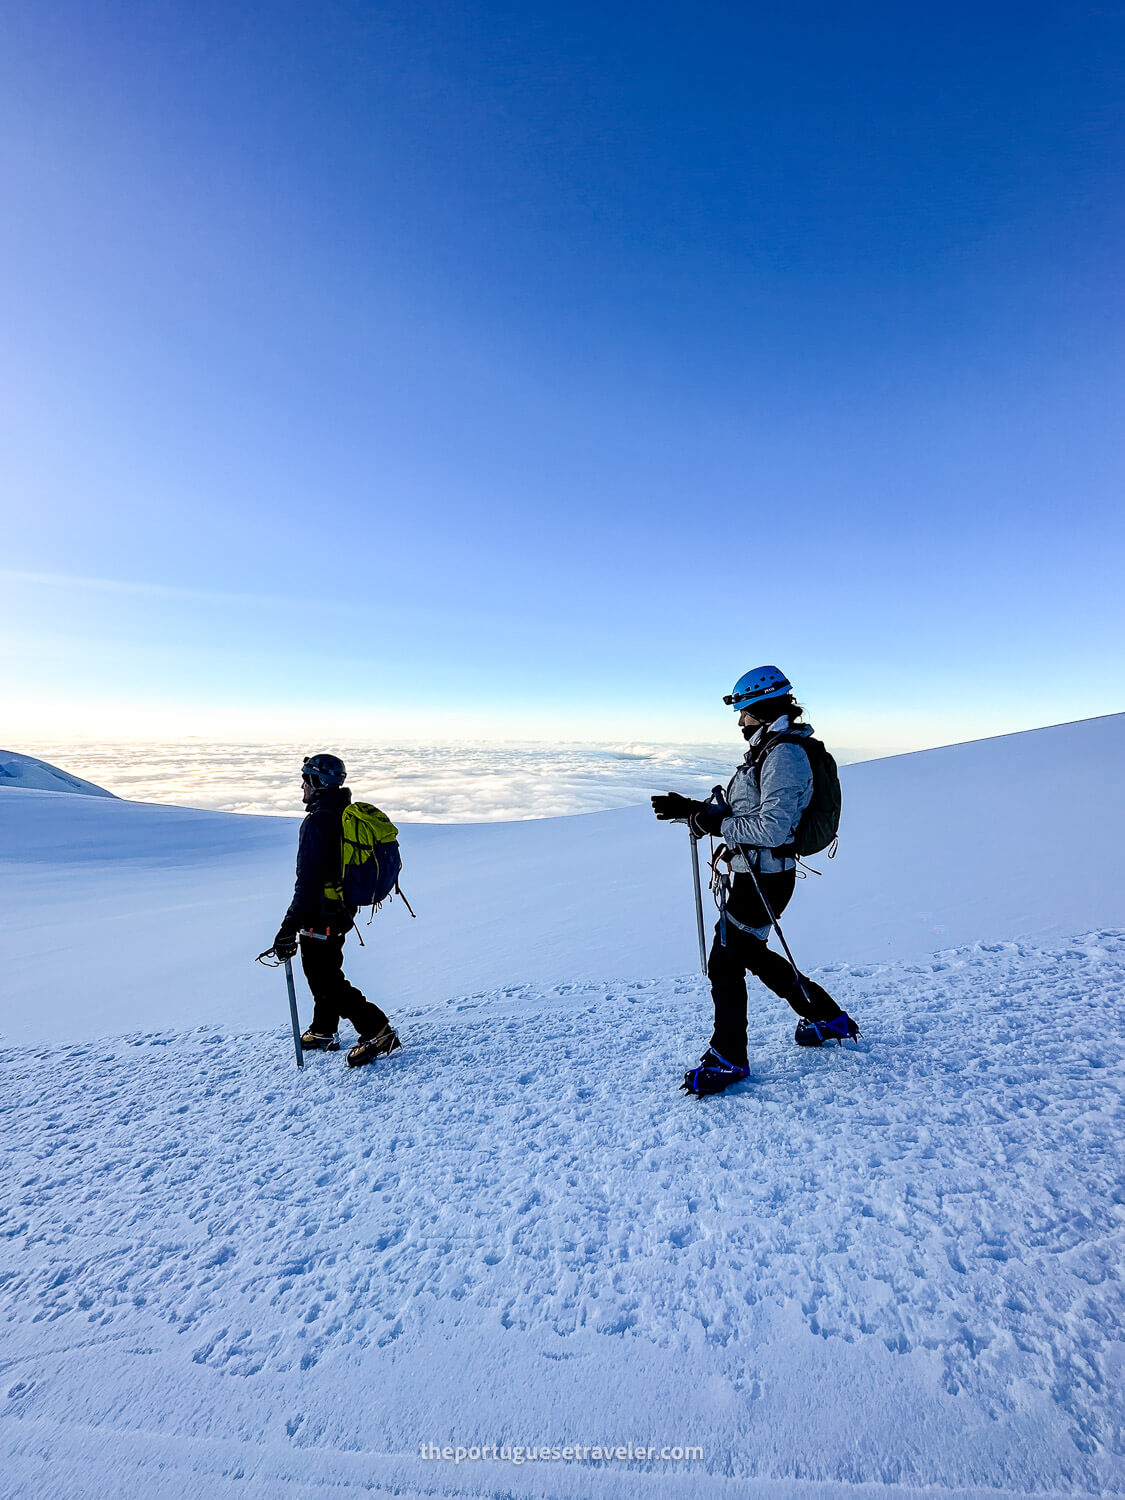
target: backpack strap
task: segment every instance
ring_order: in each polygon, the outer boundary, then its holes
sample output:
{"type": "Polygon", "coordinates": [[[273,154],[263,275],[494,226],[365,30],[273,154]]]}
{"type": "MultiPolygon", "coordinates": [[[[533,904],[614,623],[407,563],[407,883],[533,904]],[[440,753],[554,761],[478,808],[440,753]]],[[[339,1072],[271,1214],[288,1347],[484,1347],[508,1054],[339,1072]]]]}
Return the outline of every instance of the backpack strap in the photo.
{"type": "Polygon", "coordinates": [[[416,914],[410,904],[404,893],[403,893],[397,880],[396,881],[394,891],[401,899],[409,912],[412,918],[416,918],[416,914]]]}
{"type": "Polygon", "coordinates": [[[800,734],[792,730],[783,730],[770,737],[760,746],[755,750],[751,750],[751,762],[758,771],[769,752],[778,745],[786,743],[797,744],[803,744],[810,736],[800,734]]]}

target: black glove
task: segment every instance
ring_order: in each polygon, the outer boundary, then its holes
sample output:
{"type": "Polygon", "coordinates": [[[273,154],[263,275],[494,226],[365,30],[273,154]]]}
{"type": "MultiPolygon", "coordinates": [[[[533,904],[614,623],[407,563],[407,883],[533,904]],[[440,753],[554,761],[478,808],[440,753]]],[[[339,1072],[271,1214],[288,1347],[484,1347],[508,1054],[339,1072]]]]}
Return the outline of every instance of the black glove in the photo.
{"type": "Polygon", "coordinates": [[[707,803],[686,798],[679,794],[671,792],[664,795],[656,795],[651,798],[654,813],[658,820],[667,821],[687,821],[694,814],[700,813],[707,807],[707,803]]]}
{"type": "Polygon", "coordinates": [[[689,826],[692,832],[696,837],[709,836],[720,836],[723,819],[730,814],[710,804],[705,804],[700,811],[693,814],[689,821],[689,826]]]}
{"type": "Polygon", "coordinates": [[[275,938],[272,951],[279,961],[283,963],[296,955],[299,946],[296,936],[282,929],[275,938]]]}

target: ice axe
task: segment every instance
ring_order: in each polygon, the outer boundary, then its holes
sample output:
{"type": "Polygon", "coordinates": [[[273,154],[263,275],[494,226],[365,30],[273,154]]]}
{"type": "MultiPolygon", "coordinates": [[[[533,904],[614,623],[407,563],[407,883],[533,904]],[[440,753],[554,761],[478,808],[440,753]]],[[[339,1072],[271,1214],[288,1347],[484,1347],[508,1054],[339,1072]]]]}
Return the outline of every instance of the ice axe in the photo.
{"type": "MultiPolygon", "coordinates": [[[[688,826],[691,845],[691,856],[697,927],[700,956],[701,972],[707,975],[707,952],[700,872],[698,856],[698,841],[689,821],[688,826]]],[[[722,786],[714,786],[708,808],[728,817],[731,811],[722,786]]],[[[724,947],[726,943],[726,905],[724,888],[720,904],[720,942],[724,947]]]]}
{"type": "Polygon", "coordinates": [[[698,855],[698,840],[689,825],[689,835],[697,928],[701,971],[705,976],[707,972],[707,958],[700,871],[698,855]]]}
{"type": "Polygon", "coordinates": [[[285,959],[284,966],[287,986],[296,1062],[297,1068],[303,1068],[303,1052],[295,991],[292,963],[290,959],[285,959]]]}
{"type": "Polygon", "coordinates": [[[280,960],[272,947],[258,956],[256,961],[268,967],[277,967],[282,963],[285,971],[296,1062],[299,1069],[304,1067],[302,1045],[291,959],[280,960]]]}

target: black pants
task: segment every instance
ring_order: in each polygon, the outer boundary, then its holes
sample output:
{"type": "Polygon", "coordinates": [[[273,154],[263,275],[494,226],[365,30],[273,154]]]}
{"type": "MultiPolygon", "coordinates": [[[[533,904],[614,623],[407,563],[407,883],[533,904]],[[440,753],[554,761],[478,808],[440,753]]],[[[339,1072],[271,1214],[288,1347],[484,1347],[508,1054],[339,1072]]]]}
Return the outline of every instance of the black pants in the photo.
{"type": "MultiPolygon", "coordinates": [[[[826,991],[803,974],[799,980],[785,956],[770,950],[765,942],[727,921],[725,947],[721,943],[718,923],[707,966],[716,1017],[711,1047],[732,1063],[745,1066],[747,1062],[747,1001],[746,972],[753,973],[764,985],[787,1002],[802,1017],[820,1022],[841,1014],[840,1008],[826,991]]],[[[735,875],[727,912],[746,927],[764,927],[770,919],[757,893],[751,875],[735,875]]],[[[762,893],[777,918],[789,903],[795,883],[795,871],[757,877],[762,893]]]]}
{"type": "Polygon", "coordinates": [[[343,970],[344,935],[321,938],[301,936],[300,943],[302,967],[313,998],[313,1013],[310,1029],[318,1034],[329,1035],[337,1031],[341,1015],[352,1023],[361,1038],[377,1034],[387,1023],[388,1017],[345,978],[343,970]]]}

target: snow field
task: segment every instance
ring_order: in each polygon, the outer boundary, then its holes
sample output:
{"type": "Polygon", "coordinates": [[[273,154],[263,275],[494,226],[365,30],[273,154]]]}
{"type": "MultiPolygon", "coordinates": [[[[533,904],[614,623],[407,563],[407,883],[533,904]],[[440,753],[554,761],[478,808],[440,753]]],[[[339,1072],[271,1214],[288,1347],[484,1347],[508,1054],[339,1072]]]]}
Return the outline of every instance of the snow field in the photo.
{"type": "Polygon", "coordinates": [[[0,1100],[10,1164],[4,1176],[0,1439],[6,1495],[288,1495],[831,1496],[1118,1494],[1125,1486],[1121,1457],[1122,992],[1125,932],[1104,929],[1064,944],[986,943],[899,964],[834,966],[817,972],[866,1032],[859,1048],[797,1050],[787,1007],[759,993],[752,1000],[750,1081],[724,1097],[696,1102],[675,1087],[707,1036],[708,1004],[702,979],[512,986],[398,1014],[407,1048],[390,1063],[349,1073],[340,1054],[312,1057],[298,1074],[285,1028],[240,1035],[214,1027],[6,1052],[0,1100]],[[703,1464],[447,1464],[418,1457],[429,1441],[441,1444],[700,1444],[703,1464]]]}
{"type": "Polygon", "coordinates": [[[291,886],[296,820],[225,815],[8,786],[0,797],[0,928],[5,952],[0,1098],[0,1496],[56,1500],[383,1495],[588,1500],[710,1496],[779,1500],[968,1500],[1122,1493],[1122,981],[1125,976],[1125,714],[844,769],[845,823],[839,858],[800,887],[784,922],[798,956],[857,1017],[866,1035],[858,1049],[797,1050],[789,1010],[751,985],[751,1080],[725,1097],[690,1101],[676,1087],[708,1037],[710,1005],[697,975],[684,832],[655,824],[645,808],[538,822],[404,829],[407,888],[420,919],[392,907],[348,954],[348,973],[392,1014],[407,1042],[399,1058],[350,1074],[339,1054],[293,1068],[283,978],[251,962],[271,938],[291,886]],[[420,1456],[425,1445],[700,1446],[702,1461],[449,1463],[420,1456]]]}

